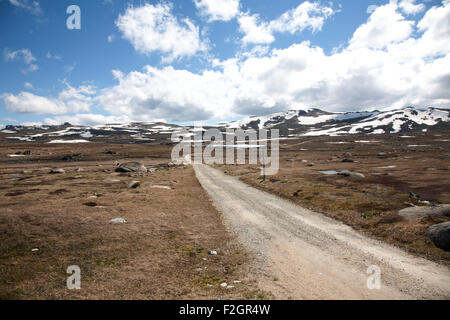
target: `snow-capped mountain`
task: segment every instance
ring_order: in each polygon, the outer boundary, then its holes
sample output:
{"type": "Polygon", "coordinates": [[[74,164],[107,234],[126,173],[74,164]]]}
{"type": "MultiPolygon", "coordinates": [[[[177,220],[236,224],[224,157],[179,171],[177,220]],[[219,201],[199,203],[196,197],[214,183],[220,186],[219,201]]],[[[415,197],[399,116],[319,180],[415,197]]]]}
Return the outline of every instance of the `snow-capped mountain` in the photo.
{"type": "Polygon", "coordinates": [[[293,110],[260,117],[251,117],[238,121],[222,124],[228,128],[255,129],[279,129],[282,136],[310,136],[329,135],[370,134],[394,133],[416,131],[424,131],[435,128],[438,129],[450,129],[450,109],[444,109],[430,108],[423,110],[409,107],[402,109],[387,111],[353,112],[338,112],[334,113],[323,111],[319,109],[311,109],[306,111],[300,110],[293,110]]]}
{"type": "MultiPolygon", "coordinates": [[[[409,107],[403,109],[388,111],[382,111],[334,113],[316,109],[304,110],[293,110],[260,117],[252,117],[237,121],[219,124],[212,127],[225,131],[225,129],[279,129],[280,136],[285,137],[306,136],[362,134],[376,134],[436,130],[450,130],[450,110],[432,108],[421,110],[409,107]]],[[[161,143],[169,143],[172,133],[180,133],[180,136],[193,136],[197,129],[192,127],[183,127],[176,125],[159,122],[155,123],[133,122],[120,124],[109,124],[93,126],[74,126],[68,123],[61,125],[7,126],[0,130],[0,137],[12,141],[55,143],[74,143],[100,141],[114,143],[143,143],[155,141],[161,141],[161,143]]]]}

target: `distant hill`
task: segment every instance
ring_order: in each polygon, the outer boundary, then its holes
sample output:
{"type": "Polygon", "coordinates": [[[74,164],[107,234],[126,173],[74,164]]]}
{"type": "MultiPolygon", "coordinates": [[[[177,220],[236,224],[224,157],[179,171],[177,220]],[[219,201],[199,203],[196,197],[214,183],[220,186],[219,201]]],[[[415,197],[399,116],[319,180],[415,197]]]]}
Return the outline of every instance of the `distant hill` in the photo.
{"type": "MultiPolygon", "coordinates": [[[[450,130],[450,110],[446,109],[430,108],[423,110],[411,107],[389,111],[348,112],[327,112],[319,109],[301,110],[294,110],[263,116],[246,118],[238,121],[219,124],[213,127],[223,130],[228,129],[279,129],[281,136],[286,137],[305,136],[365,134],[401,133],[410,132],[425,132],[429,130],[450,130]]],[[[22,126],[8,125],[0,131],[0,137],[7,139],[32,142],[32,141],[55,142],[67,140],[102,141],[114,143],[141,143],[164,140],[169,140],[172,133],[181,131],[183,127],[176,125],[159,122],[133,122],[129,123],[109,124],[93,126],[74,126],[68,123],[60,125],[22,126]]],[[[193,135],[193,127],[186,127],[191,132],[187,135],[193,135]]]]}

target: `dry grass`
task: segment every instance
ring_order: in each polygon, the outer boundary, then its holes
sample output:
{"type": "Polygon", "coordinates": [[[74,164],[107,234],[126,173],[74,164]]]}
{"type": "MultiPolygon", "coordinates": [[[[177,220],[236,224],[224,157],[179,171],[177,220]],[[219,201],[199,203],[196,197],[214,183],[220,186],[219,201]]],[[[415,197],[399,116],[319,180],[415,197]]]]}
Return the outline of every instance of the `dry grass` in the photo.
{"type": "Polygon", "coordinates": [[[259,292],[252,279],[247,279],[248,256],[223,225],[220,217],[196,179],[191,167],[162,168],[148,175],[115,173],[113,163],[116,159],[138,159],[145,164],[160,164],[168,162],[169,148],[158,145],[108,145],[93,143],[83,145],[55,146],[32,144],[3,145],[0,150],[2,166],[0,173],[2,198],[0,205],[0,299],[225,299],[258,298],[259,292]],[[68,265],[78,265],[81,269],[81,290],[66,289],[67,269],[68,265]],[[9,159],[5,156],[17,150],[31,149],[33,154],[25,159],[9,159]],[[64,154],[81,153],[81,161],[58,161],[64,154]],[[126,182],[137,179],[143,183],[136,189],[127,189],[126,182]],[[50,167],[63,167],[66,174],[48,174],[50,167]],[[127,224],[111,224],[108,220],[119,217],[126,218],[127,224]],[[154,184],[171,186],[172,190],[150,188],[154,184]],[[234,285],[234,289],[223,289],[218,284],[224,282],[234,285]],[[208,254],[208,250],[217,250],[219,254],[214,256],[208,254]],[[105,150],[113,149],[117,154],[104,154],[105,150]],[[233,284],[233,280],[243,280],[238,284],[233,284]],[[40,248],[35,253],[32,248],[40,248]]]}

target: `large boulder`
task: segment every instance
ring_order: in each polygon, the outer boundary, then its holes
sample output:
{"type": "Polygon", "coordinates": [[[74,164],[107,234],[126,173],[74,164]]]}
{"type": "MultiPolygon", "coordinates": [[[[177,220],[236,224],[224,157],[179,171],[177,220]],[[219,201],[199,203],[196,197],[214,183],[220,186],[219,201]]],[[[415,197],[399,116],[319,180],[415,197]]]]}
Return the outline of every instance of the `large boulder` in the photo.
{"type": "Polygon", "coordinates": [[[427,235],[433,242],[437,247],[447,251],[450,251],[450,221],[430,226],[427,231],[427,235]]]}
{"type": "Polygon", "coordinates": [[[127,162],[119,165],[115,170],[117,172],[147,172],[147,168],[145,166],[138,162],[127,162]]]}
{"type": "Polygon", "coordinates": [[[403,209],[399,211],[399,215],[406,219],[413,219],[420,218],[428,216],[435,216],[433,217],[442,216],[446,216],[450,215],[450,204],[441,204],[443,205],[431,206],[423,206],[411,207],[403,209]]]}
{"type": "Polygon", "coordinates": [[[355,172],[352,172],[348,170],[343,170],[338,172],[338,175],[340,175],[348,177],[361,178],[365,178],[364,174],[355,172]]]}

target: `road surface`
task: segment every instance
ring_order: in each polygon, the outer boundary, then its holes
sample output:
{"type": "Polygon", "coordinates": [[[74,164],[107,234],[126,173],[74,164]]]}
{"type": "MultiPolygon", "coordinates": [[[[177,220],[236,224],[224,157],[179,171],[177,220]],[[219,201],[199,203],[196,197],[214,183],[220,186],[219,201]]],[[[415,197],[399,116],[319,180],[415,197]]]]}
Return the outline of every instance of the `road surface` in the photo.
{"type": "Polygon", "coordinates": [[[450,268],[411,255],[393,246],[370,238],[337,221],[246,185],[238,180],[206,165],[194,164],[197,178],[223,216],[226,225],[237,235],[239,239],[255,258],[255,266],[252,271],[262,289],[272,292],[279,299],[450,299],[450,268]]]}

